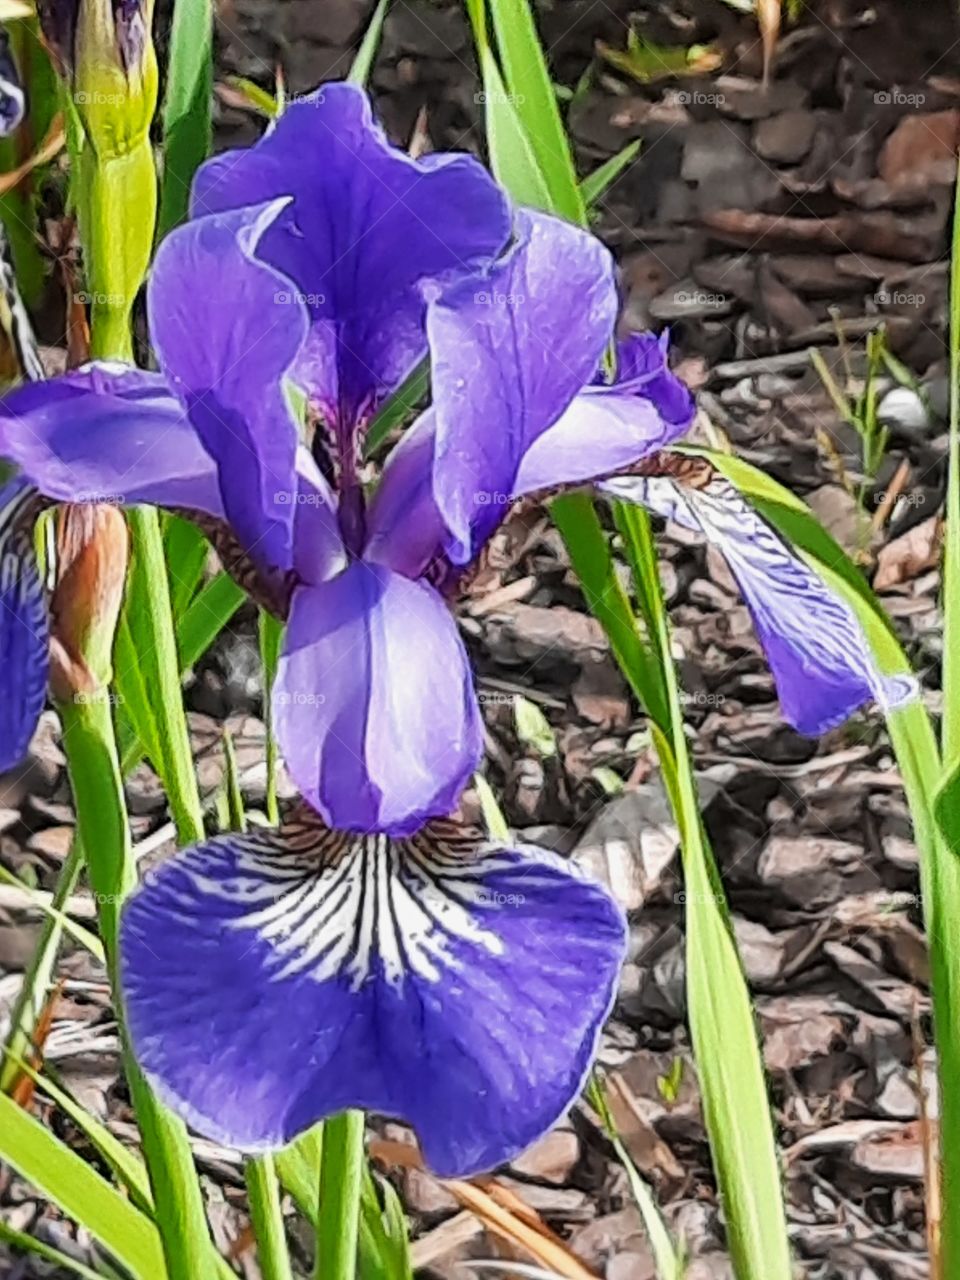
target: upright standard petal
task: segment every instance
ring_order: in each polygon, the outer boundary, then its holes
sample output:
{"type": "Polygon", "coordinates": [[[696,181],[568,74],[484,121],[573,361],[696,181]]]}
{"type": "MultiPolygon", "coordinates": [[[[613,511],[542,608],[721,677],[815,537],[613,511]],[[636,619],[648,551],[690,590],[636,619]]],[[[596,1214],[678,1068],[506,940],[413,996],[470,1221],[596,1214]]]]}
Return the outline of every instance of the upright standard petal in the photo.
{"type": "Polygon", "coordinates": [[[555,422],[594,374],[613,331],[617,302],[611,255],[594,236],[548,215],[525,211],[518,214],[515,247],[483,280],[463,280],[445,290],[431,306],[428,315],[436,437],[433,481],[436,501],[450,533],[449,553],[456,563],[467,563],[512,500],[518,467],[535,440],[555,422]]]}
{"type": "Polygon", "coordinates": [[[0,489],[0,772],[12,768],[24,758],[44,704],[49,670],[49,641],[47,611],[32,541],[33,523],[32,509],[36,502],[36,494],[18,478],[0,489]]]}
{"type": "Polygon", "coordinates": [[[465,155],[443,154],[415,160],[391,145],[373,119],[368,98],[358,87],[333,83],[292,104],[258,144],[248,150],[227,152],[201,167],[194,184],[192,203],[194,216],[288,194],[294,198],[262,240],[257,254],[294,280],[312,315],[311,335],[298,366],[299,379],[344,445],[354,425],[368,418],[425,355],[423,280],[481,267],[504,247],[511,229],[507,199],[478,162],[465,155]]]}
{"type": "Polygon", "coordinates": [[[306,308],[291,303],[290,282],[252,255],[259,238],[277,216],[283,202],[276,202],[219,214],[183,225],[162,241],[147,288],[151,336],[161,365],[203,445],[216,464],[224,510],[239,540],[255,560],[269,568],[285,570],[292,565],[294,506],[283,498],[296,490],[295,465],[298,437],[282,382],[306,334],[306,308]]]}
{"type": "Polygon", "coordinates": [[[545,851],[485,846],[446,823],[406,840],[318,831],[309,824],[277,836],[224,836],[179,854],[155,871],[127,905],[122,925],[120,968],[128,1024],[137,1058],[164,1101],[206,1136],[250,1152],[278,1147],[325,1116],[352,1106],[400,1117],[414,1125],[429,1167],[442,1176],[467,1176],[509,1160],[551,1126],[579,1094],[614,994],[625,943],[624,917],[606,891],[545,851]]]}
{"type": "Polygon", "coordinates": [[[127,505],[142,503],[195,509],[214,516],[223,516],[215,467],[164,376],[113,363],[94,363],[51,380],[26,383],[0,399],[0,456],[13,461],[27,479],[48,499],[78,503],[105,502],[127,505]]]}
{"type": "Polygon", "coordinates": [[[329,582],[295,590],[274,689],[273,716],[278,742],[288,769],[304,798],[333,826],[341,829],[409,834],[431,817],[451,813],[482,754],[482,729],[467,658],[454,621],[441,597],[431,588],[380,566],[358,561],[329,582]]]}
{"type": "Polygon", "coordinates": [[[613,497],[642,505],[704,535],[723,555],[740,586],[775,679],[784,718],[801,733],[815,737],[842,723],[864,703],[874,699],[885,709],[896,708],[917,695],[916,681],[907,676],[887,676],[877,670],[861,627],[851,609],[802,561],[727,481],[717,475],[698,487],[687,487],[670,476],[620,478],[603,485],[601,490],[613,497]]]}
{"type": "Polygon", "coordinates": [[[383,564],[411,578],[422,577],[437,557],[443,556],[448,531],[435,501],[432,479],[436,434],[436,422],[433,410],[429,408],[406,432],[390,453],[367,514],[365,559],[383,564]]]}
{"type": "Polygon", "coordinates": [[[515,497],[601,479],[634,465],[684,435],[692,423],[695,407],[691,392],[667,366],[667,338],[645,333],[633,335],[620,345],[617,380],[610,384],[595,384],[584,389],[555,423],[542,433],[523,454],[514,487],[515,497]]]}

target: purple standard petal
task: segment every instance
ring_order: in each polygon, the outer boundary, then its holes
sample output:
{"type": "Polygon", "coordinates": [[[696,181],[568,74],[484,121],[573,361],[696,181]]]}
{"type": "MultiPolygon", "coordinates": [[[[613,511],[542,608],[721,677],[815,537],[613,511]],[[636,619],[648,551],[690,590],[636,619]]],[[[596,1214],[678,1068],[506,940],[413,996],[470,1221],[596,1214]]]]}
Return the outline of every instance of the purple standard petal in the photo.
{"type": "Polygon", "coordinates": [[[775,679],[784,718],[804,735],[817,736],[842,723],[860,706],[873,699],[886,710],[899,707],[917,695],[916,681],[905,675],[884,675],[877,670],[861,627],[851,609],[803,562],[725,479],[716,476],[703,487],[689,489],[668,476],[626,477],[605,483],[601,489],[611,497],[644,505],[656,513],[703,534],[723,555],[740,586],[775,679]]]}
{"type": "Polygon", "coordinates": [[[693,419],[695,407],[689,388],[668,369],[666,335],[661,339],[650,334],[637,334],[619,345],[618,379],[610,385],[594,385],[584,389],[555,423],[540,435],[522,457],[514,487],[515,496],[596,480],[632,466],[685,434],[693,419]]]}
{"type": "Polygon", "coordinates": [[[482,731],[468,661],[454,621],[441,597],[431,588],[376,565],[356,561],[345,572],[320,586],[299,588],[294,594],[274,690],[272,719],[287,768],[305,799],[333,826],[346,830],[378,830],[401,836],[419,828],[427,818],[452,812],[482,753],[482,731]]]}
{"type": "Polygon", "coordinates": [[[281,207],[280,201],[196,220],[177,229],[161,243],[149,282],[148,301],[151,335],[160,363],[205,448],[216,463],[224,510],[239,540],[260,564],[285,571],[292,564],[294,505],[278,496],[295,492],[297,433],[282,382],[306,334],[307,317],[304,307],[290,305],[290,283],[279,273],[252,258],[254,247],[281,207]]]}
{"type": "Polygon", "coordinates": [[[217,517],[223,514],[214,464],[163,376],[118,364],[95,363],[50,380],[24,384],[0,399],[0,455],[16,463],[23,475],[44,495],[56,501],[85,502],[143,503],[196,509],[217,517]]]}
{"type": "Polygon", "coordinates": [[[299,446],[296,457],[296,491],[282,497],[295,504],[294,525],[294,568],[300,580],[311,585],[325,581],[346,567],[347,560],[338,525],[336,499],[330,487],[320,472],[311,454],[304,446],[299,446]]]}
{"type": "Polygon", "coordinates": [[[341,437],[370,416],[426,353],[422,280],[480,266],[501,250],[511,233],[507,200],[478,162],[465,155],[443,154],[415,160],[391,145],[373,119],[368,98],[358,87],[332,83],[290,106],[256,146],[228,152],[203,165],[194,183],[192,204],[194,216],[288,194],[294,198],[262,241],[257,254],[292,278],[311,309],[312,331],[298,368],[299,381],[341,437]]]}
{"type": "Polygon", "coordinates": [[[366,519],[367,536],[364,558],[382,564],[412,578],[422,577],[436,558],[442,554],[447,531],[434,497],[432,475],[436,435],[436,423],[433,409],[428,409],[405,433],[388,457],[381,480],[373,497],[366,519]]]}
{"type": "Polygon", "coordinates": [[[49,670],[49,639],[46,603],[39,577],[32,540],[33,524],[31,511],[37,495],[18,478],[0,489],[0,772],[12,768],[24,758],[44,704],[49,670]]]}
{"type": "Polygon", "coordinates": [[[447,823],[400,842],[378,835],[351,837],[302,825],[281,836],[224,836],[177,855],[153,873],[125,907],[119,961],[128,1026],[138,1060],[162,1099],[203,1134],[248,1152],[279,1147],[323,1117],[352,1106],[399,1117],[414,1125],[429,1166],[441,1176],[469,1176],[513,1157],[553,1124],[580,1092],[614,994],[624,952],[625,921],[607,892],[546,852],[482,846],[447,823]]]}
{"type": "Polygon", "coordinates": [[[451,534],[450,554],[457,563],[467,563],[509,506],[522,457],[542,433],[556,421],[593,374],[610,339],[617,308],[612,259],[602,244],[590,234],[548,215],[524,211],[518,215],[515,247],[483,280],[463,281],[445,290],[428,311],[436,433],[434,484],[436,501],[451,534]]]}

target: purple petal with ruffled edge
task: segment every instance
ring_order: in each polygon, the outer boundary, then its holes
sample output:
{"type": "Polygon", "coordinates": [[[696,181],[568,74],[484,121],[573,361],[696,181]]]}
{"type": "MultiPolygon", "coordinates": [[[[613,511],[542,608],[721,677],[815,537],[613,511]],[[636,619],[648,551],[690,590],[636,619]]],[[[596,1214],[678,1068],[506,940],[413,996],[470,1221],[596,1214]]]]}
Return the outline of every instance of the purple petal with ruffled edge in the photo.
{"type": "Polygon", "coordinates": [[[346,830],[377,830],[400,836],[416,830],[427,818],[451,812],[482,754],[482,730],[467,657],[450,612],[435,591],[378,565],[355,562],[344,573],[317,587],[301,587],[294,594],[273,695],[273,724],[288,771],[306,800],[333,826],[346,830]]]}
{"type": "Polygon", "coordinates": [[[296,490],[295,469],[297,434],[282,382],[301,345],[307,329],[306,309],[289,303],[290,281],[252,256],[258,241],[279,213],[284,202],[276,201],[196,220],[177,229],[161,243],[149,282],[148,302],[151,336],[161,367],[184,406],[202,444],[217,465],[223,505],[235,533],[252,558],[272,569],[287,570],[292,564],[294,507],[285,497],[296,490]]]}
{"type": "Polygon", "coordinates": [[[545,851],[483,847],[445,824],[404,842],[326,832],[311,842],[307,827],[284,845],[277,836],[224,836],[178,855],[157,869],[127,904],[122,923],[119,966],[128,1026],[137,1058],[163,1100],[202,1133],[247,1152],[278,1147],[323,1117],[351,1106],[400,1117],[414,1125],[429,1166],[441,1176],[467,1176],[509,1160],[551,1126],[580,1092],[615,991],[625,940],[624,916],[606,891],[545,851]]]}
{"type": "MultiPolygon", "coordinates": [[[[507,514],[514,499],[540,492],[545,493],[602,479],[632,466],[685,433],[694,418],[694,400],[688,388],[667,368],[667,339],[640,333],[620,344],[619,376],[615,383],[586,386],[554,423],[537,435],[521,457],[509,493],[478,491],[483,509],[471,522],[472,554],[507,514]]],[[[431,480],[437,443],[437,416],[431,408],[409,429],[389,457],[368,514],[366,556],[410,576],[418,576],[444,555],[447,532],[431,480]]]]}
{"type": "Polygon", "coordinates": [[[521,460],[514,487],[515,497],[604,478],[632,466],[684,435],[692,423],[695,407],[690,390],[667,367],[667,339],[638,333],[619,345],[618,378],[613,384],[586,387],[557,421],[535,440],[521,460]]]}
{"type": "Polygon", "coordinates": [[[49,665],[49,640],[47,610],[32,541],[33,523],[29,510],[35,500],[35,493],[18,478],[0,489],[0,772],[12,768],[24,758],[45,702],[49,665]]]}
{"type": "Polygon", "coordinates": [[[508,202],[481,165],[470,156],[446,154],[415,160],[389,144],[373,118],[367,96],[358,87],[333,83],[292,104],[258,144],[246,150],[228,152],[204,164],[195,179],[192,202],[194,216],[276,196],[293,195],[293,200],[261,242],[257,254],[293,279],[311,311],[312,331],[298,367],[298,379],[342,437],[373,413],[426,353],[422,280],[480,267],[501,250],[511,233],[508,202]]]}
{"type": "Polygon", "coordinates": [[[118,364],[96,363],[47,381],[24,384],[0,399],[0,456],[15,462],[25,477],[44,495],[56,501],[142,503],[191,508],[219,517],[223,514],[214,465],[163,376],[118,364]]]}
{"type": "Polygon", "coordinates": [[[625,477],[600,486],[603,492],[622,501],[635,502],[702,534],[722,553],[740,586],[775,679],[784,718],[802,734],[816,737],[841,723],[863,704],[874,699],[885,709],[895,709],[917,695],[917,683],[907,675],[883,675],[876,667],[862,629],[850,608],[803,562],[725,479],[717,476],[701,488],[689,488],[666,477],[625,477]]]}
{"type": "Polygon", "coordinates": [[[617,305],[612,258],[596,237],[548,215],[522,210],[517,217],[515,246],[484,280],[462,281],[445,290],[428,311],[436,437],[433,483],[437,505],[451,534],[449,554],[456,563],[467,563],[508,507],[520,462],[537,437],[556,421],[591,378],[612,335],[617,305]]]}

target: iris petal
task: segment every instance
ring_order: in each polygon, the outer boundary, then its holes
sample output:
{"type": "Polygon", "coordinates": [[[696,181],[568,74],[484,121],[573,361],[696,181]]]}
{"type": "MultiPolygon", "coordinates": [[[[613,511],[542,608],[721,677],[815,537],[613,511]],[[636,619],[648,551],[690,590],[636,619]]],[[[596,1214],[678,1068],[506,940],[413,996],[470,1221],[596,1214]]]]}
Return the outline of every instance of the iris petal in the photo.
{"type": "Polygon", "coordinates": [[[49,670],[49,642],[47,610],[32,543],[32,520],[25,519],[27,508],[35,501],[35,494],[18,479],[0,489],[0,772],[13,767],[24,758],[44,704],[49,670]]]}
{"type": "Polygon", "coordinates": [[[429,1166],[443,1176],[466,1176],[510,1159],[549,1127],[577,1096],[589,1067],[600,1028],[611,1004],[624,948],[625,920],[607,893],[554,856],[535,850],[481,846],[446,823],[405,841],[293,829],[286,838],[224,836],[179,854],[152,874],[125,908],[121,940],[121,977],[130,1032],[139,1061],[165,1101],[202,1133],[247,1151],[278,1147],[323,1117],[352,1106],[400,1117],[414,1125],[429,1166]]]}
{"type": "Polygon", "coordinates": [[[700,488],[685,487],[670,476],[620,478],[602,485],[602,491],[619,500],[634,502],[703,534],[724,556],[741,589],[775,679],[784,718],[801,733],[815,737],[842,723],[862,704],[874,699],[885,709],[897,708],[917,695],[917,684],[910,676],[881,674],[876,667],[865,637],[853,612],[787,545],[726,480],[717,476],[700,488]]]}
{"type": "Polygon", "coordinates": [[[606,477],[638,463],[685,434],[693,420],[695,408],[690,390],[668,368],[666,339],[638,333],[618,345],[618,377],[613,384],[587,386],[559,418],[530,445],[521,460],[514,486],[515,497],[606,477]]]}
{"type": "Polygon", "coordinates": [[[373,117],[367,96],[353,85],[331,84],[289,106],[263,139],[251,149],[227,152],[203,165],[194,183],[192,205],[194,216],[284,195],[294,197],[260,245],[257,254],[294,280],[311,312],[311,335],[298,366],[298,379],[342,437],[371,415],[425,354],[423,280],[475,269],[501,250],[510,233],[507,199],[480,165],[470,156],[449,154],[415,160],[389,144],[373,117]]]}
{"type": "Polygon", "coordinates": [[[283,379],[302,343],[308,321],[304,307],[291,304],[290,281],[251,256],[259,237],[279,213],[280,201],[200,219],[182,226],[162,241],[147,290],[151,335],[161,365],[203,445],[216,464],[224,508],[237,537],[253,557],[268,568],[287,570],[292,562],[297,432],[283,388],[283,379]]]}
{"type": "Polygon", "coordinates": [[[25,478],[54,501],[140,503],[190,508],[219,517],[223,512],[214,465],[163,376],[119,364],[95,363],[50,380],[27,383],[0,398],[0,455],[16,463],[25,478]]]}
{"type": "Polygon", "coordinates": [[[353,830],[379,830],[401,835],[417,829],[427,818],[452,812],[482,753],[482,730],[467,658],[455,624],[442,598],[431,588],[378,565],[357,562],[327,583],[295,590],[274,690],[273,711],[275,731],[288,769],[304,798],[333,826],[353,830]]]}
{"type": "Polygon", "coordinates": [[[516,245],[484,280],[461,281],[445,290],[428,313],[434,407],[437,425],[433,479],[436,502],[450,532],[449,554],[456,563],[468,563],[509,504],[521,460],[538,436],[554,423],[593,376],[612,334],[617,305],[611,255],[594,236],[548,215],[523,210],[517,217],[516,245]]]}

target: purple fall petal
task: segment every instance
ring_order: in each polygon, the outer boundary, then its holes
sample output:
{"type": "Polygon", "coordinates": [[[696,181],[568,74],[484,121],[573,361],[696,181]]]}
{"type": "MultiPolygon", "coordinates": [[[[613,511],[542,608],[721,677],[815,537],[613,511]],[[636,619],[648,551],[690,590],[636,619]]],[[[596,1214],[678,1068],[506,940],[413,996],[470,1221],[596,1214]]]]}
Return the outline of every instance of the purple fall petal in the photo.
{"type": "Polygon", "coordinates": [[[360,560],[323,585],[299,588],[294,594],[273,695],[274,726],[287,768],[303,796],[331,825],[344,830],[378,830],[401,836],[417,829],[427,818],[452,812],[482,753],[482,731],[467,657],[448,607],[431,587],[360,560]]]}
{"type": "Polygon", "coordinates": [[[917,695],[916,681],[906,675],[882,675],[876,667],[861,627],[852,611],[787,545],[727,481],[717,476],[702,488],[688,488],[668,476],[620,478],[600,486],[603,492],[622,501],[635,502],[702,534],[722,553],[740,586],[775,679],[784,718],[801,733],[816,737],[841,723],[866,702],[874,699],[885,709],[894,709],[917,695]]]}
{"type": "Polygon", "coordinates": [[[191,508],[219,517],[223,512],[214,465],[163,376],[116,364],[92,364],[50,380],[24,384],[0,398],[0,455],[14,462],[27,480],[49,499],[76,503],[106,501],[127,504],[143,503],[191,508]]]}
{"type": "Polygon", "coordinates": [[[344,440],[358,423],[368,418],[426,353],[422,280],[477,268],[501,250],[510,233],[507,199],[478,162],[465,155],[435,155],[417,161],[389,144],[373,118],[366,93],[349,84],[330,84],[289,106],[258,144],[245,150],[227,152],[203,165],[195,180],[192,202],[194,216],[284,195],[294,197],[259,245],[258,255],[292,278],[310,308],[312,330],[298,367],[298,380],[344,440]]]}
{"type": "Polygon", "coordinates": [[[556,421],[592,376],[611,337],[618,303],[609,252],[595,237],[556,218],[526,210],[517,215],[516,244],[483,280],[461,281],[443,292],[428,312],[436,434],[434,497],[451,534],[450,556],[456,563],[467,563],[509,507],[520,462],[537,437],[556,421]]]}
{"type": "Polygon", "coordinates": [[[0,492],[0,772],[12,768],[24,758],[44,704],[49,670],[49,639],[46,602],[39,577],[32,540],[32,522],[24,516],[36,495],[18,479],[7,484],[0,492]]]}
{"type": "Polygon", "coordinates": [[[306,308],[290,304],[290,283],[276,271],[251,257],[258,240],[278,214],[283,202],[234,210],[190,222],[171,233],[160,245],[149,283],[148,304],[152,341],[171,387],[180,398],[203,445],[216,462],[224,509],[237,537],[255,559],[270,568],[288,569],[292,562],[297,434],[282,382],[303,341],[307,323],[306,308]]]}
{"type": "Polygon", "coordinates": [[[599,1031],[611,1005],[624,952],[625,922],[607,892],[546,852],[478,846],[447,823],[405,842],[324,832],[311,843],[309,827],[296,828],[288,845],[271,836],[224,836],[179,854],[151,874],[124,909],[120,948],[121,979],[130,1034],[139,1061],[163,1100],[202,1133],[247,1151],[279,1147],[323,1117],[352,1106],[400,1117],[414,1125],[429,1166],[441,1176],[467,1176],[507,1161],[549,1128],[577,1096],[591,1063],[599,1031]]]}

